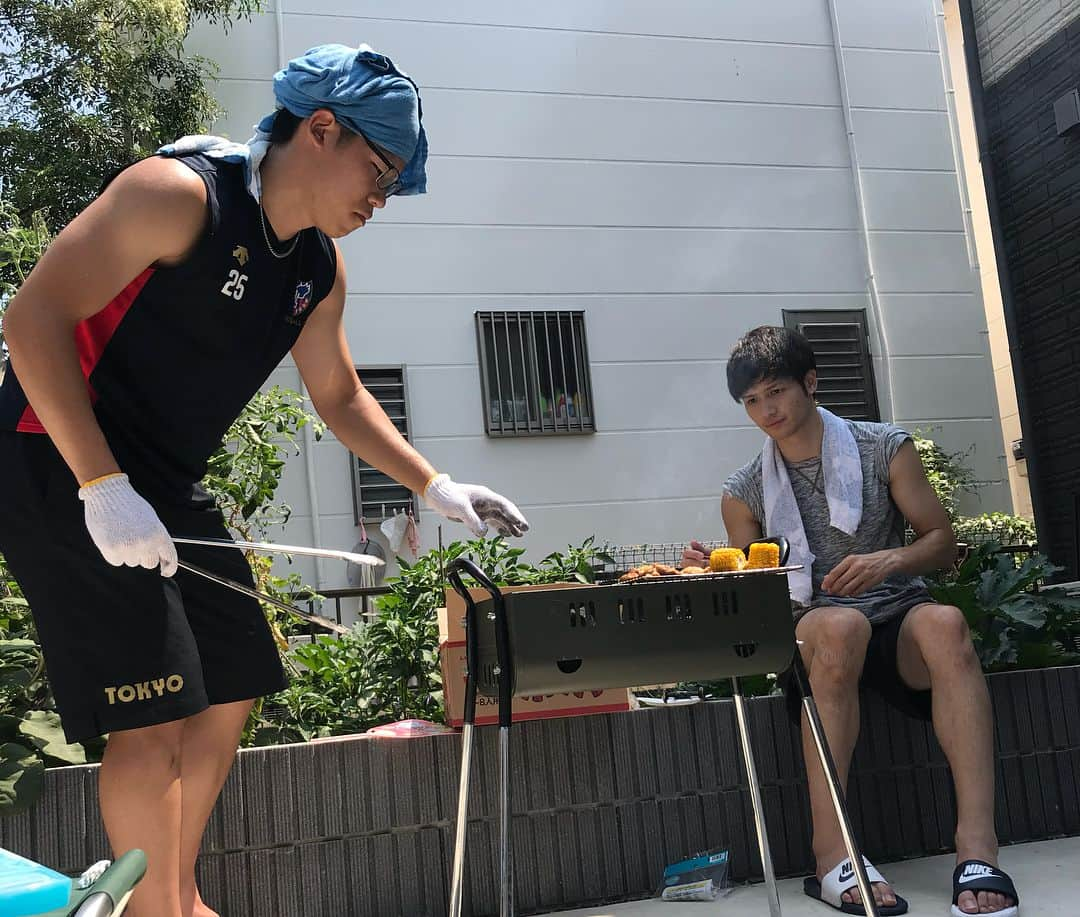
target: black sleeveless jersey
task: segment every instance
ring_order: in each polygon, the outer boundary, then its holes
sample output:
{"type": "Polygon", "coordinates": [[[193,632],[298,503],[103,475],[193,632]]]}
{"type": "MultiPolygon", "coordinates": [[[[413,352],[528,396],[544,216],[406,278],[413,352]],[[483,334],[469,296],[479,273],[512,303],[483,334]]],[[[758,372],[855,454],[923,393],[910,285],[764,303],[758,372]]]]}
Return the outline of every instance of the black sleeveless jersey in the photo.
{"type": "MultiPolygon", "coordinates": [[[[333,287],[337,267],[334,243],[316,228],[301,232],[290,255],[276,258],[269,243],[281,255],[292,244],[279,242],[261,221],[260,207],[245,189],[242,166],[198,155],[177,158],[203,178],[208,194],[208,224],[194,252],[180,266],[147,268],[99,312],[80,323],[75,332],[78,352],[95,414],[120,465],[141,487],[164,497],[185,497],[205,474],[207,460],[220,444],[224,433],[295,342],[312,311],[333,287]]],[[[45,434],[9,363],[0,388],[0,429],[45,434]]]]}

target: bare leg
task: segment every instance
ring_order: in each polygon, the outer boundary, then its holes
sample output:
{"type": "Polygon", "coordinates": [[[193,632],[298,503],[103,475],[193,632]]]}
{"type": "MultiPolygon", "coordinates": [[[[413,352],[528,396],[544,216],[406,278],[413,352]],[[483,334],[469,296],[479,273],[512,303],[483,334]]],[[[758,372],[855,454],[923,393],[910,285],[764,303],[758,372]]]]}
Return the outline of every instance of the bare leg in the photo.
{"type": "MultiPolygon", "coordinates": [[[[846,788],[851,758],[859,732],[859,702],[858,685],[872,628],[863,614],[855,609],[838,607],[816,608],[804,616],[797,625],[797,638],[802,642],[801,651],[825,732],[836,766],[841,786],[846,788]]],[[[813,845],[819,880],[848,856],[826,781],[804,714],[802,732],[813,824],[813,845]]],[[[893,905],[896,900],[891,888],[885,883],[874,883],[875,899],[879,905],[893,905]]],[[[853,903],[861,901],[858,888],[844,893],[843,900],[853,903]]]]}
{"type": "Polygon", "coordinates": [[[229,704],[215,705],[185,721],[181,750],[182,814],[178,878],[182,917],[216,917],[216,912],[203,902],[196,886],[194,870],[206,825],[234,759],[240,736],[253,702],[248,700],[229,704]]]}
{"type": "Polygon", "coordinates": [[[100,807],[114,857],[136,847],[143,849],[147,856],[147,873],[136,888],[126,913],[132,917],[182,917],[179,876],[182,800],[180,754],[184,723],[178,721],[160,725],[111,733],[99,773],[100,807]]]}
{"type": "MultiPolygon", "coordinates": [[[[898,641],[897,662],[901,678],[911,687],[921,691],[932,687],[932,715],[935,732],[952,771],[957,801],[958,820],[955,838],[958,862],[975,858],[997,866],[998,847],[995,824],[993,724],[988,689],[962,612],[951,606],[927,604],[914,608],[903,621],[898,641]]],[[[964,893],[959,898],[958,907],[969,914],[992,913],[1015,903],[1010,898],[995,892],[964,893]]]]}

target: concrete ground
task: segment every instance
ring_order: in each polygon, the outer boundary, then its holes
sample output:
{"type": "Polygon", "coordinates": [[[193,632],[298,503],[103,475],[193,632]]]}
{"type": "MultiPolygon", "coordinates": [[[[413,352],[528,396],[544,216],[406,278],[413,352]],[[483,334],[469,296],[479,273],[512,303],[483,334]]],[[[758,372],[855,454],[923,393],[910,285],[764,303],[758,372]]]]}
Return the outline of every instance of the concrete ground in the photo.
{"type": "MultiPolygon", "coordinates": [[[[1080,837],[1003,847],[1000,854],[1000,865],[1012,876],[1021,899],[1020,914],[1029,917],[1074,917],[1080,913],[1080,837]]],[[[563,917],[701,917],[712,914],[722,917],[758,917],[769,914],[763,885],[736,888],[729,896],[710,903],[644,901],[564,912],[563,917]]],[[[909,901],[911,917],[948,917],[951,904],[951,875],[955,864],[953,856],[938,856],[887,864],[877,864],[896,890],[909,901]]],[[[840,912],[804,896],[801,878],[779,882],[781,908],[784,917],[826,917],[840,912]]]]}

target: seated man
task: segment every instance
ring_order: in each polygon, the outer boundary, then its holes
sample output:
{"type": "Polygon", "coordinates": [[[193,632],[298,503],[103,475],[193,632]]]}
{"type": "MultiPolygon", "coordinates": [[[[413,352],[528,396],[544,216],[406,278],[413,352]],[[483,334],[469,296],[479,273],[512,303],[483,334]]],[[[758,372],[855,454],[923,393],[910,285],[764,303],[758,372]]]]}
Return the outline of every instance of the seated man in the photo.
{"type": "MultiPolygon", "coordinates": [[[[958,608],[936,604],[918,575],[952,565],[957,549],[949,518],[930,486],[909,435],[893,425],[843,420],[815,405],[816,361],[808,340],[795,330],[763,326],[746,334],[733,349],[727,368],[729,391],[768,438],[762,454],[727,478],[722,499],[722,513],[730,545],[741,546],[764,536],[785,536],[791,544],[790,564],[804,563],[804,571],[789,575],[803,657],[842,785],[846,783],[859,725],[859,686],[865,683],[908,714],[930,719],[953,772],[958,811],[952,914],[1018,915],[1016,889],[998,866],[994,813],[994,748],[989,694],[965,619],[958,608]],[[905,546],[905,518],[918,537],[905,546]]],[[[812,814],[816,876],[805,880],[806,893],[850,914],[865,913],[809,728],[803,728],[803,739],[812,814]]],[[[908,906],[876,871],[870,875],[881,915],[904,914],[908,906]]],[[[686,564],[701,565],[706,559],[701,544],[694,541],[683,557],[686,564]]]]}

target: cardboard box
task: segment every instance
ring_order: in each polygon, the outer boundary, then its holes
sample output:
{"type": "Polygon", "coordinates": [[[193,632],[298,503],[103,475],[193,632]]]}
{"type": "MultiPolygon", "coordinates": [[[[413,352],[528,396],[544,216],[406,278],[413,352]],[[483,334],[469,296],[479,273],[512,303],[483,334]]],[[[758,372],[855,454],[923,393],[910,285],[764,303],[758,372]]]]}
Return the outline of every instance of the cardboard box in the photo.
{"type": "MultiPolygon", "coordinates": [[[[631,693],[624,688],[527,697],[514,697],[512,722],[536,719],[626,711],[631,709],[631,693]]],[[[440,663],[442,672],[447,721],[451,726],[460,727],[463,723],[464,701],[466,678],[466,649],[463,641],[445,642],[440,645],[440,663]]],[[[485,696],[478,691],[475,724],[480,725],[498,724],[499,703],[497,698],[485,696]]]]}
{"type": "MultiPolygon", "coordinates": [[[[445,591],[445,606],[437,610],[438,618],[440,645],[444,643],[464,643],[465,638],[464,623],[466,608],[464,600],[449,586],[445,591]]],[[[545,591],[554,589],[577,588],[592,588],[586,585],[575,582],[529,585],[500,587],[500,593],[507,594],[524,591],[545,591]]],[[[490,594],[485,589],[477,587],[468,590],[475,601],[479,601],[489,598],[490,594]]]]}

